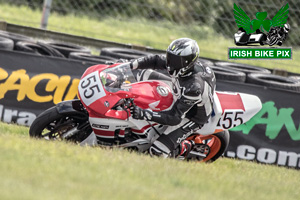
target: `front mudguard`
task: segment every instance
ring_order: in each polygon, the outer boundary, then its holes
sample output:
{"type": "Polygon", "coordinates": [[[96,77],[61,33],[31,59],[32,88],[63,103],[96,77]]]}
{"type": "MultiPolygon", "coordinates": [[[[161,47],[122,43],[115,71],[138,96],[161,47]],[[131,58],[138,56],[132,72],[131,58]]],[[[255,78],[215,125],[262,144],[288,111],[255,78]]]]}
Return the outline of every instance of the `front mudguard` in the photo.
{"type": "Polygon", "coordinates": [[[88,113],[84,107],[80,100],[76,99],[72,100],[59,102],[56,106],[56,108],[59,114],[66,116],[71,116],[69,115],[76,116],[76,118],[84,120],[88,120],[89,115],[88,114],[88,113]]]}

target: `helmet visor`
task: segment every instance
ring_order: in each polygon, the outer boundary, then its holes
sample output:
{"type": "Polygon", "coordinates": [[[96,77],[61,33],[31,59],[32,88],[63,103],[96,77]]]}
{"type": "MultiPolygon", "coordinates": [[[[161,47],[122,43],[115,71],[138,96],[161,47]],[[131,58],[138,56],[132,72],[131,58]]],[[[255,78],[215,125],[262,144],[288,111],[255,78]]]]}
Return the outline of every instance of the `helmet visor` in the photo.
{"type": "Polygon", "coordinates": [[[181,56],[175,55],[171,53],[167,53],[166,57],[167,63],[167,67],[170,74],[170,75],[178,75],[176,74],[180,71],[179,70],[186,67],[195,60],[197,56],[192,54],[193,55],[181,56]],[[175,71],[175,74],[174,73],[175,71]]]}

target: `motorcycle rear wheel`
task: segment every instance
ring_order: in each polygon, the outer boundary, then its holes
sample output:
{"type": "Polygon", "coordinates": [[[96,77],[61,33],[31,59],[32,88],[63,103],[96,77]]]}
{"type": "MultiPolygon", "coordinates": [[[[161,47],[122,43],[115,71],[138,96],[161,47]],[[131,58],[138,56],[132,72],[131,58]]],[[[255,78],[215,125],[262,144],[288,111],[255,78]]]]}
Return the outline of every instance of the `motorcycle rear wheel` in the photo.
{"type": "Polygon", "coordinates": [[[208,146],[209,146],[210,149],[208,154],[207,154],[205,158],[200,160],[202,162],[213,162],[223,155],[223,154],[226,150],[229,144],[230,134],[229,136],[229,131],[225,131],[221,132],[209,135],[203,136],[205,135],[193,135],[186,139],[190,140],[194,140],[195,144],[204,144],[208,146]]]}
{"type": "Polygon", "coordinates": [[[39,138],[43,138],[47,140],[64,140],[79,143],[86,139],[90,134],[92,130],[88,123],[89,121],[76,118],[76,115],[71,114],[67,116],[59,114],[55,106],[48,109],[39,115],[35,120],[30,127],[29,133],[31,137],[39,138]],[[64,137],[64,133],[65,134],[72,129],[76,129],[76,128],[80,129],[75,134],[68,137],[64,137]]]}

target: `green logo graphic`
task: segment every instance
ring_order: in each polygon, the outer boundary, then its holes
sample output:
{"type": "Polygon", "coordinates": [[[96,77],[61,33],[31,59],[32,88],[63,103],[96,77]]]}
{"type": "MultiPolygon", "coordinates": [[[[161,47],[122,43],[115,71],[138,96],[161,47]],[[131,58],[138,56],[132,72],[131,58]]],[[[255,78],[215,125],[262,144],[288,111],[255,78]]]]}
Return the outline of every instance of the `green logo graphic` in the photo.
{"type": "Polygon", "coordinates": [[[243,28],[246,32],[248,34],[253,33],[259,30],[263,32],[269,32],[271,27],[283,27],[287,22],[287,20],[289,12],[289,7],[288,3],[280,9],[272,19],[273,20],[266,19],[268,14],[266,13],[268,12],[257,12],[256,15],[256,19],[250,20],[250,19],[246,13],[240,7],[235,4],[234,5],[234,15],[236,23],[239,28],[243,28]]]}
{"type": "Polygon", "coordinates": [[[256,12],[256,18],[251,20],[249,16],[245,12],[244,10],[235,4],[234,5],[234,15],[235,21],[238,27],[238,31],[234,34],[234,38],[235,44],[239,46],[256,45],[267,45],[272,46],[276,45],[281,46],[287,38],[289,32],[291,28],[287,21],[288,16],[289,12],[289,5],[287,4],[280,9],[272,19],[268,19],[268,12],[256,12]]]}
{"type": "Polygon", "coordinates": [[[257,125],[266,125],[265,135],[270,139],[276,139],[276,138],[279,134],[282,128],[285,127],[291,139],[295,141],[299,141],[300,139],[300,126],[296,127],[294,121],[292,117],[292,113],[294,112],[294,108],[280,108],[279,110],[275,107],[275,103],[273,101],[269,101],[264,103],[262,108],[259,113],[256,114],[251,120],[246,123],[232,129],[229,130],[234,131],[242,131],[244,135],[245,134],[249,134],[256,124],[257,125]]]}

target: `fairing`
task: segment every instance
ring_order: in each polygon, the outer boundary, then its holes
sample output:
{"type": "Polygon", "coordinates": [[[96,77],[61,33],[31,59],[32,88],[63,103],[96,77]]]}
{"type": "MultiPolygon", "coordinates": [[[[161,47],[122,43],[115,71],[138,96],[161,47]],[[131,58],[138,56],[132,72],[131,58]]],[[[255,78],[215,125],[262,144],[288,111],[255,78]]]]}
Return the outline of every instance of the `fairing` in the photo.
{"type": "MultiPolygon", "coordinates": [[[[96,65],[88,68],[82,77],[78,87],[78,93],[82,102],[89,114],[89,121],[97,136],[107,138],[115,138],[117,133],[122,138],[126,128],[130,128],[134,133],[142,135],[154,131],[151,126],[155,125],[157,129],[160,125],[142,120],[136,120],[132,118],[129,109],[119,109],[116,105],[120,100],[130,98],[134,99],[135,104],[144,109],[151,109],[154,111],[161,111],[169,108],[173,103],[173,98],[172,91],[168,85],[160,81],[147,81],[137,82],[128,63],[123,64],[107,65],[96,65]]],[[[260,99],[253,95],[239,93],[217,92],[213,95],[214,101],[213,108],[213,112],[208,121],[197,133],[203,135],[207,135],[233,128],[249,120],[261,109],[262,105],[260,99]]]]}

